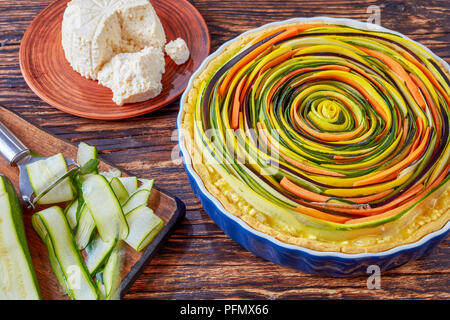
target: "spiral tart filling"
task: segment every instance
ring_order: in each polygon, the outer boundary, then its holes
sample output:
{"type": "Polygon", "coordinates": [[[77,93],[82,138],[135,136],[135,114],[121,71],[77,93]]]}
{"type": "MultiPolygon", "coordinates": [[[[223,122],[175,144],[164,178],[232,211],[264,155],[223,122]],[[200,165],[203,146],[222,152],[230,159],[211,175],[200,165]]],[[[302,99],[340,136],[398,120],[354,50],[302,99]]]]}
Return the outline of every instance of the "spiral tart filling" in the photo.
{"type": "Polygon", "coordinates": [[[382,251],[399,245],[416,241],[428,233],[442,228],[449,219],[447,186],[449,179],[449,85],[448,70],[421,46],[398,35],[324,23],[304,24],[294,23],[279,27],[271,27],[241,37],[229,45],[198,74],[186,98],[183,122],[184,139],[191,156],[192,164],[207,188],[231,213],[237,215],[252,227],[286,242],[318,250],[352,252],[382,251]]]}

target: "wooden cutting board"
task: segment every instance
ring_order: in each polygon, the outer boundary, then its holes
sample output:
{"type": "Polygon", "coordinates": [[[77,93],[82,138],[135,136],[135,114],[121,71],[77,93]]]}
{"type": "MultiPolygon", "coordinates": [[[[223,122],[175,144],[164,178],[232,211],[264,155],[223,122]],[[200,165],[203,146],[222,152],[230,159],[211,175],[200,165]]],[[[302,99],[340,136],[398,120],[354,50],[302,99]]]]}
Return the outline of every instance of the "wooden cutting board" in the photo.
{"type": "MultiPolygon", "coordinates": [[[[143,252],[139,253],[125,244],[124,264],[120,292],[122,298],[151,259],[169,236],[175,225],[185,216],[185,205],[178,199],[154,187],[149,200],[149,205],[160,218],[164,219],[164,227],[160,233],[143,252]]],[[[22,119],[16,114],[0,106],[0,120],[7,127],[32,151],[43,156],[50,156],[61,152],[65,157],[76,159],[77,147],[69,142],[62,140],[22,119]]],[[[31,225],[31,217],[33,213],[39,211],[39,207],[32,211],[26,208],[26,204],[22,203],[24,221],[28,243],[43,299],[69,299],[62,292],[61,288],[51,269],[48,257],[47,249],[31,225]]],[[[0,172],[9,178],[15,186],[19,196],[19,171],[17,167],[11,167],[6,160],[0,156],[0,172]]],[[[99,159],[99,171],[110,171],[115,166],[99,159]]],[[[131,175],[121,170],[124,176],[131,175]]]]}

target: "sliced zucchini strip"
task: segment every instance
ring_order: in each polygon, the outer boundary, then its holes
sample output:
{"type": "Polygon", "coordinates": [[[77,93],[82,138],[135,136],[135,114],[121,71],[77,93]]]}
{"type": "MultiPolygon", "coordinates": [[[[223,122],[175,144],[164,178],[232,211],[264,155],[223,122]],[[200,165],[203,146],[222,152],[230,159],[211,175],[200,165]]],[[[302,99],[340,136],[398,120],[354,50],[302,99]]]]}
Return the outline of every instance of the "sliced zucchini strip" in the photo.
{"type": "Polygon", "coordinates": [[[115,177],[111,179],[110,184],[115,194],[121,205],[125,203],[128,199],[129,198],[129,194],[127,190],[122,183],[117,177],[115,177]]]}
{"type": "Polygon", "coordinates": [[[140,190],[146,190],[151,191],[154,185],[154,179],[138,179],[138,180],[141,184],[137,191],[140,190]]]}
{"type": "Polygon", "coordinates": [[[150,191],[146,190],[139,190],[132,195],[124,205],[123,207],[123,211],[126,215],[138,207],[143,205],[147,205],[150,194],[150,191]]]}
{"type": "MultiPolygon", "coordinates": [[[[34,162],[26,166],[30,182],[36,196],[37,195],[44,191],[49,186],[66,173],[68,172],[67,165],[65,160],[62,154],[57,154],[46,159],[34,162]]],[[[73,187],[69,178],[66,178],[44,196],[37,202],[40,204],[53,204],[71,201],[74,197],[73,187]]]]}
{"type": "Polygon", "coordinates": [[[82,166],[86,164],[89,160],[94,159],[98,159],[98,154],[97,149],[95,146],[91,146],[83,142],[81,142],[78,147],[77,157],[77,161],[80,166],[82,166]]]}
{"type": "Polygon", "coordinates": [[[103,281],[105,293],[105,300],[118,300],[120,297],[119,289],[120,285],[120,281],[121,277],[120,278],[121,266],[120,252],[117,248],[111,254],[104,269],[103,274],[103,281]]]}
{"type": "Polygon", "coordinates": [[[106,295],[105,292],[105,287],[102,281],[103,274],[102,273],[98,273],[96,276],[96,285],[98,289],[101,300],[105,300],[106,295]]]}
{"type": "Polygon", "coordinates": [[[68,223],[62,210],[55,206],[39,212],[32,216],[32,223],[34,228],[46,245],[48,250],[53,270],[60,268],[60,272],[56,272],[59,276],[61,283],[70,297],[75,300],[97,300],[99,296],[95,285],[85,265],[81,255],[77,249],[68,223]]]}
{"type": "Polygon", "coordinates": [[[67,286],[63,272],[59,263],[55,255],[55,251],[50,237],[47,234],[44,241],[43,239],[43,241],[47,248],[50,263],[52,270],[56,277],[60,285],[64,290],[65,293],[69,292],[68,291],[67,286]]]}
{"type": "Polygon", "coordinates": [[[0,300],[36,300],[40,299],[40,293],[36,275],[34,271],[29,250],[27,243],[22,217],[22,213],[17,195],[11,182],[4,176],[0,175],[0,300]]]}
{"type": "Polygon", "coordinates": [[[81,213],[75,237],[75,241],[79,250],[85,249],[92,237],[92,235],[95,229],[95,223],[93,219],[90,211],[85,204],[81,210],[81,213]]]}
{"type": "Polygon", "coordinates": [[[142,205],[147,205],[151,193],[152,187],[153,189],[154,180],[140,179],[138,180],[141,181],[142,185],[134,192],[123,206],[123,211],[126,215],[127,214],[136,208],[142,205]]]}
{"type": "Polygon", "coordinates": [[[78,199],[75,199],[66,207],[65,212],[66,217],[71,228],[73,231],[77,226],[77,216],[78,199]]]}
{"type": "Polygon", "coordinates": [[[126,240],[125,239],[126,243],[139,252],[145,248],[155,237],[161,230],[164,224],[163,220],[154,214],[153,210],[144,205],[142,205],[129,213],[126,217],[130,228],[130,232],[126,240]]]}
{"type": "Polygon", "coordinates": [[[100,175],[104,176],[106,179],[110,179],[116,177],[121,177],[121,171],[118,169],[116,168],[114,168],[109,171],[105,172],[101,172],[100,175]]]}
{"type": "Polygon", "coordinates": [[[82,187],[83,197],[87,206],[90,210],[92,217],[95,222],[98,232],[102,240],[106,242],[113,240],[117,238],[124,239],[128,236],[129,230],[127,222],[120,204],[110,185],[104,177],[100,175],[91,175],[83,182],[82,187]]]}
{"type": "Polygon", "coordinates": [[[109,257],[111,253],[117,245],[117,239],[108,242],[104,242],[100,237],[96,237],[86,248],[86,255],[87,253],[86,264],[88,270],[92,276],[96,274],[100,269],[105,264],[109,257]]]}
{"type": "Polygon", "coordinates": [[[127,191],[129,195],[131,195],[137,190],[138,186],[138,181],[137,177],[118,177],[119,181],[120,180],[127,191]]]}

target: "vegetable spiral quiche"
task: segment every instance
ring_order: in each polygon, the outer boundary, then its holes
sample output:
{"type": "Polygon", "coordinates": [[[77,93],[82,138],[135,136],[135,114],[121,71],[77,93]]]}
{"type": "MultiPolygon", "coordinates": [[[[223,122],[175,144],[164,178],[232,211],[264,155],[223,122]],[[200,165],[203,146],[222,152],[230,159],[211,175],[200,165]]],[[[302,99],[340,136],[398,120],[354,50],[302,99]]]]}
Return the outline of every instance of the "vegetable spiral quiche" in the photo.
{"type": "Polygon", "coordinates": [[[397,34],[328,23],[324,21],[311,23],[287,22],[283,25],[271,26],[248,33],[231,42],[199,71],[185,97],[182,124],[184,143],[190,155],[191,164],[209,192],[222,203],[226,210],[243,220],[254,229],[274,237],[283,242],[317,250],[349,253],[378,252],[417,241],[426,235],[440,229],[450,220],[449,201],[449,90],[448,65],[414,42],[397,34]]]}

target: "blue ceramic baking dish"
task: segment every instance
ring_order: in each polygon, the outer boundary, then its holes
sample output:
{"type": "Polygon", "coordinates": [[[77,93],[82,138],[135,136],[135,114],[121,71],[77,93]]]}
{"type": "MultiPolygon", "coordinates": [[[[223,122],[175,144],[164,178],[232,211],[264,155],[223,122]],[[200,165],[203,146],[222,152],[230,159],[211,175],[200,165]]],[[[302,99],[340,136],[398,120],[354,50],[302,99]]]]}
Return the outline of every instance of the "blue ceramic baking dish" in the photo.
{"type": "MultiPolygon", "coordinates": [[[[417,242],[397,247],[383,252],[375,253],[345,254],[346,253],[316,251],[294,245],[284,243],[270,236],[255,230],[240,219],[227,211],[218,200],[209,193],[190,163],[190,156],[184,145],[184,140],[181,128],[181,123],[184,112],[184,102],[196,76],[204,69],[207,64],[224,50],[233,39],[220,47],[216,52],[206,59],[191,79],[183,96],[180,103],[180,110],[177,121],[178,133],[180,151],[189,180],[194,192],[202,204],[205,211],[216,224],[232,239],[254,254],[274,263],[321,276],[336,277],[367,275],[368,266],[374,265],[378,266],[382,272],[398,267],[428,254],[440,244],[448,235],[450,231],[450,221],[441,229],[424,237],[417,242]]],[[[361,28],[373,27],[379,30],[394,33],[408,38],[403,35],[381,27],[348,19],[338,19],[322,17],[304,19],[300,18],[264,25],[261,29],[273,25],[280,25],[296,21],[301,22],[328,21],[333,23],[349,25],[361,28]]],[[[447,70],[450,70],[448,64],[424,47],[428,51],[446,66],[447,70]]]]}

